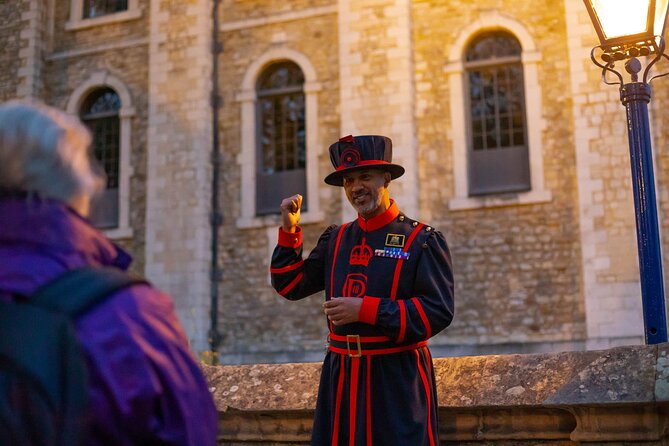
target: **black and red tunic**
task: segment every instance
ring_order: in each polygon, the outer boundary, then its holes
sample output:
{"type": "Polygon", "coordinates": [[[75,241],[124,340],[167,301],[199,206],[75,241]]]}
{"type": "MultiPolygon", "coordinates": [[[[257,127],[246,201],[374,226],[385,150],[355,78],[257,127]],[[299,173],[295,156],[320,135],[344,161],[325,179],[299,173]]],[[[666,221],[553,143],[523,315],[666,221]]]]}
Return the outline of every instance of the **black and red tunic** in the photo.
{"type": "Polygon", "coordinates": [[[400,213],[395,203],[391,201],[391,207],[384,213],[369,220],[362,219],[339,226],[331,226],[323,234],[306,260],[302,259],[301,230],[290,234],[279,229],[279,240],[271,261],[272,284],[279,294],[290,300],[297,300],[323,290],[327,299],[334,297],[363,298],[358,322],[339,326],[330,323],[329,348],[323,365],[311,445],[325,446],[438,446],[437,397],[431,358],[426,341],[451,323],[454,309],[453,279],[450,256],[446,242],[441,233],[400,213]]]}

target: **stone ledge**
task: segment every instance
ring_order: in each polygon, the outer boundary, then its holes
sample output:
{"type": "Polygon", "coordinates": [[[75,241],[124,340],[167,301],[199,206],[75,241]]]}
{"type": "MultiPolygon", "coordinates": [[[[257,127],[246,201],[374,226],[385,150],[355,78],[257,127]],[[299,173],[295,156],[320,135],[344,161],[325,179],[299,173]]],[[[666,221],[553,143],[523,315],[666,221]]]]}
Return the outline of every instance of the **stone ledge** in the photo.
{"type": "MultiPolygon", "coordinates": [[[[606,350],[528,355],[499,355],[434,359],[439,398],[440,436],[446,444],[470,444],[493,442],[497,445],[620,444],[669,445],[669,343],[653,346],[630,346],[606,350]]],[[[321,367],[319,363],[203,366],[213,392],[221,420],[221,435],[219,444],[308,444],[321,367]]]]}

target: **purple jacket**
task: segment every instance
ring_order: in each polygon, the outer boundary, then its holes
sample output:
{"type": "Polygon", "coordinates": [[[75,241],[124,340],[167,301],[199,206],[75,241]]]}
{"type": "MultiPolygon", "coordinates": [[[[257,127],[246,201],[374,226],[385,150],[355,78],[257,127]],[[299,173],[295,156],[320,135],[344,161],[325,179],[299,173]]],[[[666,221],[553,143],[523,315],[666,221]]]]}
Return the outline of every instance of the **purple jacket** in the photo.
{"type": "MultiPolygon", "coordinates": [[[[205,380],[188,347],[185,335],[167,295],[146,285],[135,285],[114,294],[76,321],[76,329],[88,361],[90,380],[90,408],[92,419],[90,445],[107,444],[122,445],[161,444],[206,446],[216,444],[217,414],[205,380]]],[[[127,269],[131,261],[130,256],[112,243],[78,214],[57,201],[0,197],[0,299],[11,299],[12,294],[29,295],[40,286],[68,270],[87,265],[106,265],[127,269]]]]}

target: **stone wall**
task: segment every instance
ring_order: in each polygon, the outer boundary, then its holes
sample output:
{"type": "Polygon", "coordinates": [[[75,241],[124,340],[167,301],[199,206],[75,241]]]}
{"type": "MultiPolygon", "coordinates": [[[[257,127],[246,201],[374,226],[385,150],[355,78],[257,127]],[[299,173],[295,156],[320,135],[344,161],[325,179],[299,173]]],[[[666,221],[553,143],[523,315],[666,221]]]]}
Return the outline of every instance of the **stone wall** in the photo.
{"type": "Polygon", "coordinates": [[[220,126],[224,165],[221,193],[224,215],[224,225],[221,233],[220,260],[224,276],[221,291],[222,298],[220,310],[224,338],[221,351],[223,362],[273,361],[305,360],[305,351],[321,353],[326,333],[320,306],[322,295],[311,297],[300,302],[289,302],[279,297],[269,285],[269,259],[276,242],[279,223],[278,216],[263,217],[248,224],[241,220],[244,190],[252,187],[253,178],[244,178],[242,160],[256,151],[255,146],[247,142],[254,131],[243,122],[244,94],[254,94],[255,78],[251,79],[250,91],[243,91],[244,78],[255,75],[254,66],[259,59],[265,61],[259,70],[275,61],[288,59],[312,68],[314,80],[309,83],[318,85],[315,96],[317,108],[314,143],[307,145],[307,151],[316,157],[315,169],[306,174],[314,177],[319,185],[310,201],[319,200],[323,215],[310,219],[303,216],[305,249],[311,249],[329,222],[339,221],[339,190],[323,184],[321,179],[331,170],[326,144],[339,138],[339,83],[337,45],[337,17],[333,8],[323,3],[303,2],[287,11],[276,2],[259,5],[263,14],[257,11],[245,19],[243,4],[228,5],[224,2],[223,8],[221,69],[220,80],[225,103],[222,113],[220,126]],[[254,21],[258,14],[264,16],[264,21],[254,21]]]}
{"type": "MultiPolygon", "coordinates": [[[[392,183],[391,194],[397,201],[400,209],[408,215],[417,218],[418,205],[421,189],[417,181],[416,165],[418,160],[416,142],[414,67],[412,55],[412,2],[408,0],[339,0],[338,7],[340,77],[342,86],[340,94],[341,126],[341,135],[379,134],[389,136],[393,141],[393,161],[405,167],[405,175],[392,183]]],[[[357,217],[352,208],[347,202],[343,207],[343,221],[349,221],[357,217]]]]}
{"type": "Polygon", "coordinates": [[[583,269],[583,286],[587,318],[587,339],[590,348],[610,345],[611,338],[640,338],[643,332],[634,215],[625,111],[620,103],[618,88],[603,84],[600,69],[594,66],[587,56],[597,40],[587,13],[577,0],[566,0],[567,26],[574,125],[574,134],[580,214],[581,250],[583,269]]]}
{"type": "Polygon", "coordinates": [[[544,6],[512,1],[453,2],[413,1],[413,34],[417,89],[417,117],[420,207],[432,224],[446,234],[452,251],[456,286],[456,316],[452,326],[433,341],[448,350],[448,344],[529,343],[579,340],[585,338],[585,313],[580,274],[578,208],[570,92],[566,71],[568,51],[564,11],[553,2],[545,2],[544,6]],[[537,115],[546,123],[539,132],[543,158],[544,188],[552,198],[544,202],[517,204],[520,194],[507,194],[506,199],[491,206],[483,200],[464,209],[453,209],[452,200],[456,195],[455,134],[465,122],[461,116],[466,110],[452,108],[452,88],[445,66],[462,63],[463,44],[479,33],[501,28],[515,35],[524,45],[523,51],[527,52],[531,42],[536,48],[538,84],[526,86],[526,97],[538,90],[542,109],[527,109],[527,115],[537,115]]]}
{"type": "MultiPolygon", "coordinates": [[[[136,9],[129,12],[137,12],[136,14],[128,15],[124,13],[100,17],[95,19],[83,20],[79,17],[74,17],[71,8],[72,0],[55,0],[54,17],[55,26],[53,40],[53,50],[56,52],[75,49],[81,52],[94,49],[104,45],[141,39],[148,37],[150,18],[150,0],[136,0],[136,9]],[[121,15],[121,20],[111,17],[121,15]]],[[[129,8],[133,7],[133,1],[129,0],[129,8]]]]}
{"type": "Polygon", "coordinates": [[[208,349],[207,334],[209,329],[211,242],[211,164],[212,142],[211,74],[212,66],[212,23],[210,19],[213,3],[209,0],[150,0],[149,82],[147,154],[146,275],[157,286],[169,291],[173,296],[176,308],[194,350],[199,351],[208,349]]]}
{"type": "MultiPolygon", "coordinates": [[[[347,133],[385,133],[394,138],[396,159],[410,171],[390,187],[403,210],[444,232],[453,253],[456,284],[456,316],[452,326],[431,341],[436,356],[481,353],[532,352],[605,347],[640,342],[643,328],[624,109],[615,87],[605,86],[587,55],[597,40],[580,0],[527,4],[510,0],[454,1],[432,0],[263,0],[247,1],[223,0],[221,8],[219,79],[223,101],[219,124],[223,156],[220,194],[224,220],[219,249],[223,278],[219,288],[223,362],[311,361],[321,356],[326,329],[318,295],[297,303],[284,301],[269,286],[268,266],[279,223],[277,216],[257,218],[248,197],[253,185],[255,77],[272,61],[290,59],[305,71],[308,121],[309,198],[319,209],[303,216],[306,255],[326,226],[354,217],[340,190],[323,184],[322,179],[331,169],[326,147],[347,133]],[[528,114],[532,191],[484,198],[469,197],[466,190],[466,136],[462,51],[477,32],[506,29],[521,41],[528,114]]],[[[32,96],[66,109],[75,94],[93,79],[112,77],[124,86],[132,103],[130,154],[130,233],[117,239],[136,259],[134,268],[171,293],[196,351],[206,349],[209,319],[211,115],[211,0],[129,0],[130,11],[89,21],[73,18],[70,0],[0,2],[0,100],[32,96]]],[[[651,114],[661,226],[669,230],[669,159],[666,154],[669,94],[663,78],[655,80],[651,114]]],[[[669,254],[669,240],[663,236],[664,251],[669,254]]]]}
{"type": "MultiPolygon", "coordinates": [[[[259,225],[241,228],[235,224],[241,212],[244,180],[236,165],[244,149],[244,125],[238,90],[250,65],[269,51],[288,49],[299,51],[314,65],[323,88],[318,94],[319,120],[319,181],[330,169],[325,148],[343,133],[386,133],[394,138],[397,158],[417,177],[406,175],[391,186],[392,195],[399,199],[402,209],[440,228],[448,238],[454,258],[456,282],[456,318],[452,327],[432,341],[439,355],[451,355],[461,352],[539,349],[582,348],[586,334],[581,271],[579,216],[569,77],[565,76],[569,60],[565,11],[559,8],[539,8],[539,14],[516,2],[464,5],[435,1],[339,2],[329,14],[325,3],[295,6],[290,12],[272,2],[258,4],[260,8],[244,20],[244,5],[224,2],[221,84],[226,98],[221,130],[226,165],[222,193],[226,211],[221,251],[224,273],[222,319],[225,334],[223,362],[304,360],[318,356],[325,334],[318,296],[301,303],[286,303],[269,288],[267,267],[279,220],[266,219],[259,225]],[[522,25],[538,49],[536,82],[526,94],[538,96],[541,109],[527,112],[540,116],[539,141],[541,145],[541,199],[527,203],[506,196],[502,206],[483,205],[467,209],[452,210],[454,173],[452,133],[456,130],[450,111],[448,77],[444,71],[458,35],[481,16],[493,11],[522,25]]],[[[328,221],[336,223],[353,217],[338,190],[321,186],[320,198],[325,218],[314,226],[306,225],[305,249],[310,248],[328,221]]]]}
{"type": "MultiPolygon", "coordinates": [[[[652,95],[649,110],[653,152],[655,163],[656,190],[658,205],[658,212],[660,227],[660,235],[663,245],[663,266],[665,278],[669,276],[669,238],[663,235],[669,233],[669,150],[669,112],[669,79],[665,77],[651,81],[652,95]]],[[[669,64],[663,59],[653,73],[659,74],[669,70],[669,64]]],[[[667,298],[665,302],[669,307],[669,294],[665,293],[667,298]]],[[[669,32],[665,34],[665,39],[669,38],[669,32]]]]}
{"type": "MultiPolygon", "coordinates": [[[[552,354],[443,358],[434,361],[439,400],[440,439],[443,445],[548,446],[620,446],[624,445],[665,446],[669,443],[669,343],[652,346],[619,347],[610,350],[552,354]]],[[[298,364],[204,367],[219,413],[219,445],[301,445],[309,443],[320,369],[319,363],[298,364]]]]}
{"type": "Polygon", "coordinates": [[[19,80],[18,75],[18,71],[21,65],[19,54],[20,49],[26,45],[21,38],[21,32],[25,25],[21,17],[23,11],[27,5],[26,2],[12,1],[10,2],[0,2],[0,41],[4,50],[0,53],[0,64],[3,68],[0,72],[0,101],[4,101],[15,98],[19,80]]]}
{"type": "MultiPolygon", "coordinates": [[[[131,136],[128,166],[131,170],[129,193],[129,225],[132,235],[114,239],[135,258],[131,269],[142,274],[145,268],[146,200],[146,161],[147,153],[149,69],[148,64],[148,4],[144,1],[139,3],[142,14],[139,18],[127,21],[114,22],[78,29],[67,29],[70,19],[69,2],[59,2],[60,7],[54,9],[52,51],[47,55],[44,76],[49,89],[43,100],[50,104],[66,110],[70,101],[84,98],[73,98],[80,86],[89,84],[92,79],[115,78],[127,89],[131,103],[122,106],[133,110],[130,126],[131,136]]],[[[92,82],[92,88],[105,86],[92,82]]]]}

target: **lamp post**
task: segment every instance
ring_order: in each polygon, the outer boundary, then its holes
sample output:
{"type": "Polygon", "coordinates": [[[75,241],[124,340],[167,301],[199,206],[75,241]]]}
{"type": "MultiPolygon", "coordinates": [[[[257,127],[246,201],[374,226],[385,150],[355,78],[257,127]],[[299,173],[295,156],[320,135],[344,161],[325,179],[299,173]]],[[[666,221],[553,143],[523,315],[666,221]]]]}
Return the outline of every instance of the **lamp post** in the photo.
{"type": "Polygon", "coordinates": [[[669,0],[584,0],[601,44],[592,50],[591,59],[602,71],[602,79],[607,85],[620,85],[620,99],[626,109],[635,211],[646,344],[655,344],[667,341],[667,327],[662,269],[661,250],[658,226],[652,155],[647,107],[651,97],[650,81],[665,74],[648,79],[649,69],[663,57],[669,59],[664,53],[665,43],[663,36],[666,23],[669,0]],[[631,82],[625,83],[621,72],[614,70],[616,63],[624,61],[624,69],[630,76],[631,82]],[[643,66],[637,56],[649,56],[650,61],[646,65],[640,83],[639,76],[643,66]],[[619,82],[608,82],[606,73],[612,73],[617,76],[619,82]]]}

